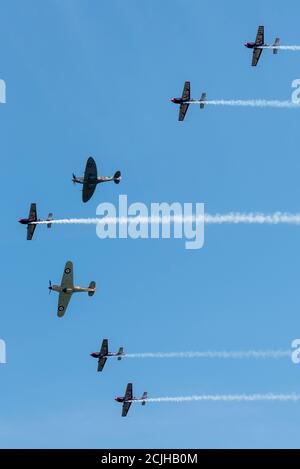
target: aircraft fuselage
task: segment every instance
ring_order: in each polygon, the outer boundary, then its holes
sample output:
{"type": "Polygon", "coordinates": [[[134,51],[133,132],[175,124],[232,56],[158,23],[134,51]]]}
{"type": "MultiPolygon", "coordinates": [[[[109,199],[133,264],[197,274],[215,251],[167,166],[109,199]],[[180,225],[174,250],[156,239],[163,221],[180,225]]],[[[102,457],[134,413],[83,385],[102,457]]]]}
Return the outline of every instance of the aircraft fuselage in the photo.
{"type": "Polygon", "coordinates": [[[205,103],[205,99],[201,99],[201,97],[199,100],[191,98],[189,99],[175,98],[175,97],[170,100],[170,101],[175,104],[179,104],[179,105],[187,103],[188,104],[195,102],[197,102],[195,103],[201,102],[205,103]]]}
{"type": "Polygon", "coordinates": [[[113,181],[114,179],[114,177],[110,176],[97,176],[99,177],[95,178],[84,179],[84,177],[79,177],[73,178],[73,182],[75,182],[81,184],[86,184],[84,183],[91,184],[97,184],[105,182],[113,181]]]}
{"type": "Polygon", "coordinates": [[[115,396],[115,401],[116,401],[120,403],[121,403],[125,402],[125,398],[123,397],[121,397],[117,396],[116,398],[115,396]]]}
{"type": "Polygon", "coordinates": [[[176,104],[183,104],[187,102],[190,102],[190,100],[183,99],[181,98],[177,98],[175,97],[171,99],[171,103],[172,102],[176,104]]]}
{"type": "Polygon", "coordinates": [[[255,47],[256,43],[254,42],[245,42],[244,45],[246,48],[253,49],[255,47]]]}
{"type": "Polygon", "coordinates": [[[26,218],[21,218],[20,220],[19,218],[19,223],[25,225],[26,225],[40,221],[42,220],[37,220],[26,218]]]}
{"type": "Polygon", "coordinates": [[[263,47],[267,47],[268,45],[269,44],[264,44],[258,45],[254,42],[245,42],[244,45],[246,48],[253,49],[259,49],[263,47]]]}
{"type": "Polygon", "coordinates": [[[123,397],[117,396],[116,398],[115,396],[115,401],[119,402],[120,403],[126,402],[139,401],[145,401],[145,399],[141,397],[141,398],[134,397],[131,399],[125,399],[125,397],[123,397]]]}
{"type": "Polygon", "coordinates": [[[107,357],[119,357],[123,355],[123,354],[116,352],[109,352],[106,354],[102,354],[99,352],[93,352],[89,354],[94,358],[107,357]]]}
{"type": "Polygon", "coordinates": [[[71,288],[63,288],[62,286],[58,285],[53,285],[48,289],[58,292],[62,292],[67,294],[71,294],[77,292],[94,292],[95,290],[95,288],[85,287],[75,286],[71,288]]]}

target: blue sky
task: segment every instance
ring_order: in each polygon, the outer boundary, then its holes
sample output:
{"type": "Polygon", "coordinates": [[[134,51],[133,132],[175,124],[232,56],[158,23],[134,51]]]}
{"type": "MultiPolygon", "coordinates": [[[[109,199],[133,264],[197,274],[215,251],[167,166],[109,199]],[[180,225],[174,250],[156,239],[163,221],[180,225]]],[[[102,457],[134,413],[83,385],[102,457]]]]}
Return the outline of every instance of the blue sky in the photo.
{"type": "Polygon", "coordinates": [[[299,211],[299,111],[282,109],[212,108],[191,108],[183,125],[177,122],[177,109],[168,99],[181,93],[184,80],[190,80],[193,98],[205,90],[210,98],[239,98],[290,99],[292,81],[299,76],[300,53],[282,51],[275,57],[266,50],[257,69],[251,67],[251,52],[242,47],[244,41],[254,39],[258,24],[265,24],[267,42],[280,35],[283,44],[300,44],[299,29],[300,2],[288,1],[280,6],[269,0],[238,4],[234,1],[154,0],[71,1],[1,0],[1,57],[0,76],[7,84],[7,103],[0,106],[2,171],[1,292],[0,338],[7,343],[7,365],[0,365],[0,447],[25,448],[150,448],[299,447],[300,405],[293,403],[212,403],[154,404],[133,407],[125,420],[120,417],[121,408],[113,399],[132,380],[137,395],[147,390],[150,396],[183,395],[206,393],[298,392],[300,371],[287,359],[275,361],[129,360],[108,362],[104,374],[96,374],[96,363],[88,354],[97,349],[103,337],[108,337],[113,350],[122,344],[127,352],[288,348],[293,339],[299,337],[299,228],[291,226],[208,226],[203,250],[185,251],[182,240],[98,240],[93,226],[55,226],[51,231],[39,226],[33,242],[26,242],[25,230],[16,220],[27,215],[29,204],[35,200],[41,217],[52,211],[56,217],[94,217],[99,202],[117,203],[119,193],[128,195],[129,202],[204,202],[209,213],[235,211],[299,211]],[[64,319],[56,318],[57,295],[48,296],[48,279],[58,282],[67,259],[74,261],[75,282],[84,285],[94,278],[99,289],[93,298],[75,296],[64,319]],[[89,204],[81,204],[80,189],[71,184],[71,172],[82,173],[88,155],[93,155],[102,174],[109,175],[119,168],[124,176],[120,185],[99,187],[89,204]]]}

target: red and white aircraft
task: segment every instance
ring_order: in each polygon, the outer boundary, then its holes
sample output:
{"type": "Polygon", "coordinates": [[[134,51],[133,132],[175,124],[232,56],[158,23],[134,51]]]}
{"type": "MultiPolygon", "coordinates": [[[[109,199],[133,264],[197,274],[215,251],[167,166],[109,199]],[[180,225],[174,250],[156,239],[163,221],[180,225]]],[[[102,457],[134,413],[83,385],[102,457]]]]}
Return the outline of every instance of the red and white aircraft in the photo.
{"type": "Polygon", "coordinates": [[[30,209],[29,213],[28,218],[23,218],[19,219],[19,223],[24,224],[22,225],[27,225],[27,240],[32,240],[33,235],[37,225],[36,223],[42,221],[48,221],[47,226],[49,228],[51,228],[53,218],[53,214],[49,213],[47,218],[46,220],[38,219],[37,216],[37,210],[36,205],[35,203],[31,203],[30,209]]]}
{"type": "Polygon", "coordinates": [[[107,359],[107,357],[117,357],[117,360],[121,360],[124,355],[124,351],[123,346],[119,348],[118,352],[109,352],[108,347],[108,339],[103,339],[101,347],[100,352],[93,352],[89,354],[94,358],[98,358],[98,366],[97,370],[98,372],[103,370],[105,364],[107,359]]]}
{"type": "Polygon", "coordinates": [[[120,396],[114,397],[116,401],[123,404],[122,409],[122,417],[126,416],[133,401],[140,401],[143,406],[145,405],[148,397],[147,391],[143,393],[142,397],[133,397],[132,388],[132,383],[128,383],[124,397],[118,397],[120,396]]]}
{"type": "Polygon", "coordinates": [[[184,119],[190,103],[200,103],[200,109],[203,109],[205,107],[206,93],[202,93],[200,100],[192,99],[190,97],[190,82],[186,81],[184,85],[183,92],[181,98],[177,98],[175,97],[171,99],[171,103],[172,102],[180,105],[179,112],[179,116],[178,120],[183,121],[184,119]]]}
{"type": "Polygon", "coordinates": [[[276,38],[275,41],[273,45],[269,45],[264,42],[264,26],[260,25],[258,28],[257,34],[255,42],[245,42],[244,44],[246,48],[253,49],[252,64],[252,66],[256,66],[260,58],[262,52],[264,48],[270,48],[273,50],[273,54],[277,54],[279,49],[275,46],[279,46],[280,42],[280,38],[276,38]]]}

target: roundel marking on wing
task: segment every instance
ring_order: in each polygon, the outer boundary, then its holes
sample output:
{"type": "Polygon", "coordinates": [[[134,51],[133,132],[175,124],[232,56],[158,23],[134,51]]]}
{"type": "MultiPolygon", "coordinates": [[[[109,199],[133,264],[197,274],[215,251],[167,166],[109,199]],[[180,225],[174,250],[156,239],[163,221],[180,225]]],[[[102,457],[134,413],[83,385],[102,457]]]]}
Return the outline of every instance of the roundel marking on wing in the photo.
{"type": "Polygon", "coordinates": [[[70,268],[66,268],[65,271],[66,274],[68,274],[72,271],[71,270],[70,268]]]}

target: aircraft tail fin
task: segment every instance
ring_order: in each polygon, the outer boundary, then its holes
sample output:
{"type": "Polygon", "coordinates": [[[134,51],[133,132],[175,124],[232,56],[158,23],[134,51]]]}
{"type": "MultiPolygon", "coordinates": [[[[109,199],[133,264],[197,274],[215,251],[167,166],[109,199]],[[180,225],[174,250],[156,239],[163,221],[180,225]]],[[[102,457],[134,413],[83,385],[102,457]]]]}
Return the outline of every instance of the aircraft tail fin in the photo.
{"type": "Polygon", "coordinates": [[[142,396],[142,400],[141,405],[143,405],[143,407],[146,403],[147,397],[148,399],[148,393],[146,392],[144,392],[142,396]]]}
{"type": "Polygon", "coordinates": [[[278,52],[278,48],[275,47],[278,46],[279,46],[280,42],[280,38],[276,38],[274,44],[273,43],[274,48],[273,50],[273,54],[277,54],[278,52]]]}
{"type": "Polygon", "coordinates": [[[51,223],[47,223],[47,228],[51,228],[52,224],[51,222],[53,219],[53,213],[49,213],[47,218],[47,222],[48,221],[51,223]]]}
{"type": "Polygon", "coordinates": [[[121,173],[120,171],[116,171],[113,178],[115,183],[115,184],[119,184],[121,179],[121,173]]]}
{"type": "Polygon", "coordinates": [[[118,351],[118,353],[119,355],[117,359],[120,360],[122,359],[122,354],[123,356],[124,351],[123,347],[120,347],[118,351]]]}
{"type": "Polygon", "coordinates": [[[200,100],[200,109],[204,109],[205,105],[206,97],[206,92],[202,93],[200,100]]]}
{"type": "Polygon", "coordinates": [[[90,296],[93,296],[95,292],[96,288],[96,283],[93,281],[91,281],[89,285],[89,288],[92,289],[92,290],[88,292],[89,297],[90,296]]]}

